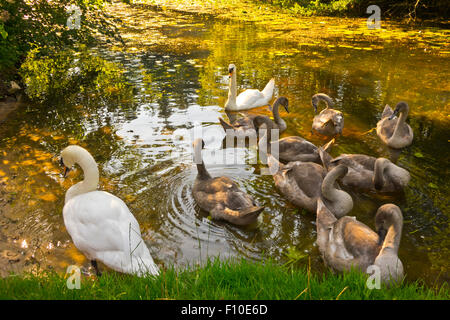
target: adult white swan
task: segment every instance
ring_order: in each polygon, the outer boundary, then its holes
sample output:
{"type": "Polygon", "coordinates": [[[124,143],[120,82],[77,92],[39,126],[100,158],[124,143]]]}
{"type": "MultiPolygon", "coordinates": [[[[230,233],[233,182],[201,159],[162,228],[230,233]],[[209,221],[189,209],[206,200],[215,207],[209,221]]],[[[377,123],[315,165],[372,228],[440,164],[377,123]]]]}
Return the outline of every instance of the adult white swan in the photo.
{"type": "Polygon", "coordinates": [[[141,236],[139,224],[124,202],[117,197],[109,193],[96,190],[99,180],[99,173],[96,162],[88,151],[78,145],[72,145],[65,148],[61,154],[61,163],[64,167],[64,177],[73,165],[79,164],[84,173],[84,180],[70,187],[66,193],[63,214],[65,226],[75,245],[91,262],[96,271],[97,275],[101,275],[97,264],[97,260],[114,270],[121,272],[135,274],[142,277],[147,274],[156,275],[160,272],[153,260],[141,236]]]}
{"type": "Polygon", "coordinates": [[[266,84],[265,88],[261,91],[254,89],[247,89],[241,93],[237,97],[236,76],[236,66],[233,64],[229,64],[229,70],[230,82],[228,95],[228,99],[225,104],[225,110],[230,111],[237,111],[246,110],[267,105],[272,97],[274,89],[275,83],[274,77],[266,84]]]}

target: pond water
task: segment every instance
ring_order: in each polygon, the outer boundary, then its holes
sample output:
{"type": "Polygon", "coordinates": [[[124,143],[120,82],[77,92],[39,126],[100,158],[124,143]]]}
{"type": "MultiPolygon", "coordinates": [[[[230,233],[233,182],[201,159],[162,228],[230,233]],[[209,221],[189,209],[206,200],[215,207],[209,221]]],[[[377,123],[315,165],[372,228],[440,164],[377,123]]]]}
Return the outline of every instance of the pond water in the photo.
{"type": "MultiPolygon", "coordinates": [[[[227,97],[229,62],[237,65],[239,91],[245,88],[262,88],[272,76],[277,84],[274,97],[283,95],[289,99],[290,113],[281,113],[289,128],[281,136],[299,135],[320,146],[328,141],[310,132],[314,112],[309,99],[317,92],[329,93],[345,116],[345,129],[330,152],[334,157],[342,153],[362,153],[378,157],[391,155],[373,131],[385,105],[404,100],[409,103],[411,111],[408,121],[414,131],[414,143],[399,155],[397,163],[411,172],[412,180],[402,195],[381,196],[351,192],[355,205],[351,214],[373,228],[375,212],[380,205],[391,202],[403,209],[404,225],[399,253],[409,280],[421,278],[430,284],[448,282],[449,218],[448,184],[449,136],[449,56],[430,53],[413,43],[386,41],[374,45],[366,39],[347,40],[345,47],[335,38],[300,44],[270,33],[263,25],[229,20],[216,20],[209,16],[136,10],[123,13],[122,19],[135,19],[122,29],[127,49],[116,46],[81,47],[59,53],[55,60],[41,61],[37,58],[30,59],[28,69],[29,93],[37,99],[25,103],[0,124],[0,275],[37,268],[64,271],[69,264],[88,266],[89,262],[74,247],[64,226],[62,214],[65,190],[83,178],[79,168],[63,179],[57,160],[64,146],[75,143],[87,148],[97,161],[101,172],[100,189],[108,191],[123,199],[140,223],[144,240],[158,264],[182,266],[202,261],[208,256],[237,257],[259,260],[270,257],[282,263],[309,264],[317,271],[324,271],[324,266],[316,246],[315,215],[297,208],[287,202],[275,189],[272,177],[260,174],[264,164],[221,165],[213,162],[216,154],[233,156],[233,149],[221,150],[210,137],[221,133],[218,116],[226,117],[223,107],[227,97]],[[196,206],[191,193],[197,171],[192,159],[191,137],[194,131],[204,136],[208,144],[203,156],[211,175],[228,175],[266,208],[256,224],[245,228],[211,220],[196,206]]],[[[264,107],[251,111],[269,114],[268,108],[264,107]]],[[[252,150],[240,149],[241,155],[251,155],[252,150]]]]}

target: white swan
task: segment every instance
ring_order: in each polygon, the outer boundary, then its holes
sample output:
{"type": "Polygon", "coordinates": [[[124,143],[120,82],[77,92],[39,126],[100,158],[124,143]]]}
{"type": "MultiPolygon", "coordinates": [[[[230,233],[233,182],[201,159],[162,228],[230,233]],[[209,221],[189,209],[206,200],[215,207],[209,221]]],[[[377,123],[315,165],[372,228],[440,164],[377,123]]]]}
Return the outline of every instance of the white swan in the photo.
{"type": "Polygon", "coordinates": [[[228,99],[225,104],[225,110],[230,111],[237,111],[246,110],[267,105],[272,97],[274,89],[275,83],[274,77],[270,80],[262,91],[255,89],[248,89],[244,91],[237,96],[236,79],[236,68],[234,64],[230,64],[229,66],[230,84],[229,88],[228,99]]]}
{"type": "Polygon", "coordinates": [[[66,193],[63,214],[65,226],[75,245],[90,260],[98,275],[102,274],[98,271],[97,260],[114,270],[121,272],[134,274],[141,276],[148,274],[158,275],[159,269],[153,260],[141,236],[139,224],[124,202],[117,197],[109,193],[96,190],[99,180],[99,173],[96,162],[88,151],[78,145],[72,145],[65,148],[61,154],[61,163],[65,168],[64,177],[73,165],[79,164],[84,172],[84,180],[72,186],[66,193]]]}

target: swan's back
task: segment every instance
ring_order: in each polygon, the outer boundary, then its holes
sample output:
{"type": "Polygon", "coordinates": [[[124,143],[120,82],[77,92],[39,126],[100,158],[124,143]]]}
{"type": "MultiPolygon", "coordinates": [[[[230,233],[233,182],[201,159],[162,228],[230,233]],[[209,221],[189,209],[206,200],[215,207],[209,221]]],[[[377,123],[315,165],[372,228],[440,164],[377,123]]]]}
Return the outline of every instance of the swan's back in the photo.
{"type": "Polygon", "coordinates": [[[238,95],[236,99],[237,110],[244,110],[267,105],[272,97],[275,83],[274,84],[274,79],[271,79],[266,85],[264,89],[260,91],[256,89],[247,89],[238,95]]]}
{"type": "Polygon", "coordinates": [[[157,275],[159,271],[150,254],[141,236],[139,224],[126,205],[121,199],[109,193],[102,191],[93,191],[73,197],[66,203],[63,210],[64,222],[67,230],[71,236],[75,246],[91,260],[98,260],[116,271],[141,275],[148,273],[157,275]]]}
{"type": "Polygon", "coordinates": [[[333,109],[323,109],[320,114],[315,116],[313,120],[313,124],[312,128],[321,134],[325,135],[330,136],[338,134],[342,134],[342,132],[344,125],[344,120],[343,113],[337,110],[333,109]]]}
{"type": "Polygon", "coordinates": [[[392,119],[390,119],[394,112],[388,105],[386,105],[381,117],[381,121],[378,121],[376,129],[377,134],[382,141],[387,145],[392,148],[402,148],[407,146],[411,144],[414,136],[413,132],[411,127],[406,123],[401,124],[397,129],[396,135],[394,137],[394,133],[396,129],[397,123],[401,119],[397,116],[392,119]]]}

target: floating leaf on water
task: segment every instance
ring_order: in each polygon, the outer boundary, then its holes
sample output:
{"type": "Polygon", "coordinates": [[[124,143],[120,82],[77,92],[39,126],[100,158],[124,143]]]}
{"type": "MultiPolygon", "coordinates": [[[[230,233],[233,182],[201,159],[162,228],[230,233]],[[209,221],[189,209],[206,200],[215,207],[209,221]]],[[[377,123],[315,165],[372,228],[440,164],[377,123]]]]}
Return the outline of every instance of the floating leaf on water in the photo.
{"type": "Polygon", "coordinates": [[[424,158],[423,154],[421,152],[417,152],[413,154],[415,155],[414,156],[418,158],[424,158]]]}
{"type": "Polygon", "coordinates": [[[57,199],[57,197],[52,193],[49,193],[39,196],[39,198],[45,201],[56,201],[57,199]]]}

